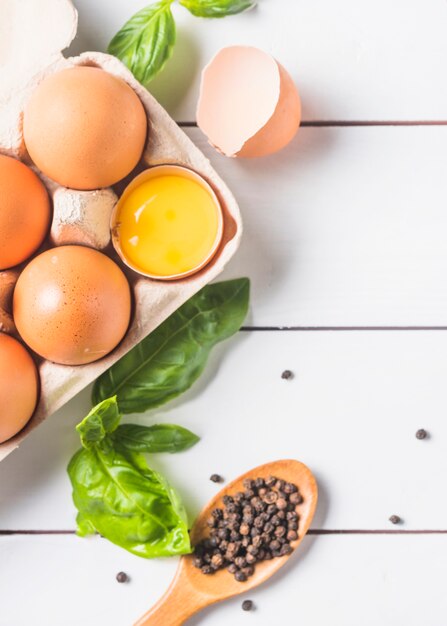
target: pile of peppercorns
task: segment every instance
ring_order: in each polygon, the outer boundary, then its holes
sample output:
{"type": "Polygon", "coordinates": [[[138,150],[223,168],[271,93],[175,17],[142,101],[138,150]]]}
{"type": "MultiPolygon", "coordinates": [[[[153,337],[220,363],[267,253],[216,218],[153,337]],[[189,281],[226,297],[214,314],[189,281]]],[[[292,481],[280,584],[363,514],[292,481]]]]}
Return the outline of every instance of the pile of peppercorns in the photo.
{"type": "Polygon", "coordinates": [[[299,518],[296,508],[303,500],[296,485],[272,476],[265,479],[259,477],[254,480],[247,479],[243,483],[244,491],[231,496],[227,495],[223,497],[224,508],[215,508],[207,522],[210,529],[210,536],[196,545],[193,558],[194,565],[205,574],[211,574],[225,567],[240,583],[245,581],[254,573],[255,563],[290,554],[293,550],[291,543],[298,538],[298,526],[299,518]]]}

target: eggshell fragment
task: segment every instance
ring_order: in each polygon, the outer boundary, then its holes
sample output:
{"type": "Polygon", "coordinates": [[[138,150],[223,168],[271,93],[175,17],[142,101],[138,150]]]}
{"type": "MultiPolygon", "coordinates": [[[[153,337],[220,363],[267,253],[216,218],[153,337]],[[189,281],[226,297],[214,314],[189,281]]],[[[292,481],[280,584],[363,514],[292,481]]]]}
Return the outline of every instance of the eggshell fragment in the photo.
{"type": "Polygon", "coordinates": [[[247,46],[233,46],[221,49],[203,71],[197,113],[197,123],[214,147],[226,156],[255,157],[267,155],[278,151],[289,143],[299,128],[301,117],[301,103],[296,87],[287,71],[271,56],[259,49],[247,46]]]}
{"type": "Polygon", "coordinates": [[[98,249],[105,249],[110,242],[110,223],[112,212],[118,200],[112,189],[104,189],[93,191],[76,191],[60,188],[55,191],[53,198],[54,205],[51,232],[52,241],[56,245],[78,244],[85,245],[98,249]]]}
{"type": "Polygon", "coordinates": [[[0,405],[1,409],[0,418],[0,443],[9,439],[19,432],[31,418],[36,406],[39,386],[37,369],[30,355],[21,343],[4,333],[0,333],[0,405]]]}

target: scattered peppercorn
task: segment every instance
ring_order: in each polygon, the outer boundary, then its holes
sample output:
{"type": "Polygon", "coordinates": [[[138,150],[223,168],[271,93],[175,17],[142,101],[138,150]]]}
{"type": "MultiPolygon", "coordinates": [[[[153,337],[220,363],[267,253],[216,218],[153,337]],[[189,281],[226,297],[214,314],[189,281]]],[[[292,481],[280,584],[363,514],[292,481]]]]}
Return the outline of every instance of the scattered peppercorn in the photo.
{"type": "Polygon", "coordinates": [[[253,608],[253,601],[249,600],[244,600],[242,604],[242,610],[247,611],[251,611],[253,608]]]}
{"type": "Polygon", "coordinates": [[[211,481],[215,483],[220,483],[224,480],[222,476],[218,474],[212,474],[210,477],[210,481],[211,481]]]}
{"type": "Polygon", "coordinates": [[[397,515],[391,515],[389,519],[389,521],[393,524],[399,524],[401,522],[401,518],[397,515]]]}
{"type": "Polygon", "coordinates": [[[281,375],[281,378],[285,380],[288,380],[293,378],[293,373],[289,370],[284,370],[281,375]]]}
{"type": "Polygon", "coordinates": [[[225,567],[240,582],[244,582],[254,573],[256,563],[290,554],[293,550],[292,543],[298,539],[298,524],[299,518],[296,508],[303,500],[297,486],[272,476],[266,478],[246,479],[243,483],[244,491],[232,495],[226,495],[222,498],[223,508],[214,508],[208,521],[209,535],[196,545],[192,563],[205,574],[209,575],[225,567]]]}
{"type": "Polygon", "coordinates": [[[124,583],[128,582],[129,579],[128,575],[124,572],[119,572],[116,576],[116,580],[120,583],[124,583]]]}
{"type": "Polygon", "coordinates": [[[422,440],[426,438],[428,433],[427,432],[425,429],[419,429],[416,433],[416,438],[420,440],[422,440]]]}

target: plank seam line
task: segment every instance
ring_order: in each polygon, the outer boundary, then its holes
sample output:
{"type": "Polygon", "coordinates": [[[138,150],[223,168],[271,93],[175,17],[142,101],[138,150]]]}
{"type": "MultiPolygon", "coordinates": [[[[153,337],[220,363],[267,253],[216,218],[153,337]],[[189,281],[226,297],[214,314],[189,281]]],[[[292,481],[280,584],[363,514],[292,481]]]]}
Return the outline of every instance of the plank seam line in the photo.
{"type": "MultiPolygon", "coordinates": [[[[400,127],[435,126],[447,126],[447,120],[362,120],[318,120],[310,121],[301,121],[301,127],[311,128],[332,127],[400,127]]],[[[184,128],[198,128],[197,123],[193,121],[180,121],[182,122],[177,122],[178,126],[184,128]]]]}
{"type": "MultiPolygon", "coordinates": [[[[440,535],[447,534],[447,529],[430,529],[426,530],[418,529],[413,530],[393,529],[310,529],[307,534],[312,535],[357,535],[401,535],[438,534],[440,535]]],[[[76,535],[76,530],[33,530],[29,529],[17,530],[11,530],[0,530],[0,536],[26,535],[30,536],[67,535],[76,535]]]]}
{"type": "Polygon", "coordinates": [[[419,326],[415,325],[413,326],[242,326],[240,330],[244,332],[282,331],[309,332],[325,332],[329,331],[338,332],[378,331],[447,331],[447,326],[419,326]]]}

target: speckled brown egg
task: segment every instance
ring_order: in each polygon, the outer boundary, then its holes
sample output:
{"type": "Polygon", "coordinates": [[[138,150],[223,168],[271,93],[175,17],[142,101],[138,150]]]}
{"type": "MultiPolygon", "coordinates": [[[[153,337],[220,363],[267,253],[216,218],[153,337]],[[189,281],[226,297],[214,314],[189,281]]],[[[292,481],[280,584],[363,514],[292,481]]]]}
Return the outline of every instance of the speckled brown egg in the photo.
{"type": "Polygon", "coordinates": [[[13,313],[16,326],[22,338],[29,347],[44,358],[54,362],[69,365],[79,365],[92,362],[103,357],[115,348],[127,332],[131,311],[131,300],[130,287],[124,274],[115,262],[100,252],[83,246],[70,245],[50,249],[36,257],[27,265],[21,274],[16,285],[13,298],[13,313]]]}
{"type": "Polygon", "coordinates": [[[0,335],[0,444],[9,439],[22,429],[33,415],[37,402],[38,397],[39,379],[37,369],[32,358],[23,345],[13,338],[1,332],[0,335]]]}
{"type": "Polygon", "coordinates": [[[133,89],[123,80],[101,69],[87,66],[80,66],[60,71],[46,77],[35,90],[25,108],[23,126],[25,144],[32,159],[42,172],[63,186],[77,189],[86,190],[111,186],[129,174],[141,158],[147,135],[147,118],[143,105],[133,89]]]}
{"type": "Polygon", "coordinates": [[[43,184],[35,173],[23,163],[11,157],[0,155],[0,270],[12,267],[23,262],[33,254],[42,243],[49,228],[51,212],[48,194],[43,184]]]}

